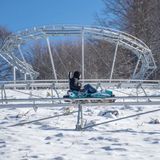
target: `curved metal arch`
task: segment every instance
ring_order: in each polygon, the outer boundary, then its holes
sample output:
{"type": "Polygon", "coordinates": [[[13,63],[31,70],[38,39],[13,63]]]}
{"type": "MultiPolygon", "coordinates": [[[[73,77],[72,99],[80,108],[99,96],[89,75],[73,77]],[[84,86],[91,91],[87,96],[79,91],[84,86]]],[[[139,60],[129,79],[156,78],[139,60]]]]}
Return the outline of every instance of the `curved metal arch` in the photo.
{"type": "Polygon", "coordinates": [[[23,73],[32,74],[32,76],[36,77],[38,76],[38,72],[34,71],[32,67],[28,63],[27,66],[20,60],[12,54],[17,49],[19,45],[25,44],[27,41],[31,40],[35,40],[48,37],[51,36],[64,35],[62,36],[69,35],[79,35],[88,36],[92,38],[98,39],[105,40],[109,42],[118,44],[119,45],[132,51],[138,57],[138,61],[132,77],[134,79],[147,79],[152,72],[156,69],[156,65],[151,51],[147,45],[143,42],[137,38],[131,35],[124,32],[119,31],[108,28],[100,27],[85,26],[59,25],[55,25],[53,26],[49,26],[35,27],[31,29],[27,29],[24,31],[13,34],[7,38],[4,45],[1,49],[0,51],[0,55],[12,65],[14,66],[23,73]],[[138,66],[141,61],[141,67],[142,68],[138,69],[138,66]]]}

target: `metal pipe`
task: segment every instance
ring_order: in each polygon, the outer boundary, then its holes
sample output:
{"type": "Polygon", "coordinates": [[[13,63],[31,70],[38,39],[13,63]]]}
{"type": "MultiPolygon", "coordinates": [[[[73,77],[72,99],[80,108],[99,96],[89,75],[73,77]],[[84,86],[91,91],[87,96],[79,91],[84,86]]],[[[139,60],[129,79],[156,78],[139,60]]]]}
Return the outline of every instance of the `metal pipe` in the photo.
{"type": "Polygon", "coordinates": [[[15,85],[16,82],[16,67],[14,65],[13,70],[13,79],[15,85]]]}
{"type": "Polygon", "coordinates": [[[27,79],[27,74],[25,72],[24,77],[25,82],[27,79]]]}
{"type": "MultiPolygon", "coordinates": [[[[74,102],[75,104],[75,102],[84,101],[86,100],[90,102],[90,101],[94,100],[92,101],[97,100],[98,102],[98,100],[103,102],[107,101],[108,104],[108,100],[124,100],[122,99],[129,100],[136,100],[138,97],[139,101],[141,98],[141,100],[145,99],[147,100],[148,98],[153,99],[158,99],[160,103],[160,96],[116,96],[118,97],[113,97],[97,98],[40,98],[42,97],[38,98],[31,98],[27,99],[29,98],[11,99],[7,99],[1,100],[0,98],[0,104],[2,101],[13,102],[44,102],[42,101],[47,102],[47,101],[50,102],[54,101],[56,102],[60,100],[64,100],[65,102],[65,100],[70,102],[74,102]]],[[[113,103],[113,104],[117,104],[115,103],[117,102],[113,103]]],[[[147,103],[149,103],[148,100],[147,103]]],[[[118,101],[117,103],[119,103],[118,101]]]]}
{"type": "Polygon", "coordinates": [[[55,80],[57,80],[57,76],[55,67],[53,58],[50,44],[49,38],[47,37],[46,39],[49,53],[50,58],[52,67],[55,80]]]}
{"type": "Polygon", "coordinates": [[[119,39],[116,45],[114,56],[113,63],[112,62],[112,67],[110,77],[110,83],[113,75],[113,74],[115,63],[118,49],[119,41],[119,39]]]}
{"type": "MultiPolygon", "coordinates": [[[[4,100],[5,101],[1,102],[2,104],[0,104],[0,109],[13,108],[33,108],[34,106],[39,107],[45,108],[48,107],[62,107],[73,106],[73,104],[71,103],[64,103],[58,104],[58,103],[56,104],[55,102],[55,104],[51,102],[52,103],[24,103],[12,104],[14,103],[10,104],[3,104],[4,103],[8,103],[4,100]]],[[[144,102],[142,101],[141,103],[140,101],[138,102],[128,101],[130,102],[122,102],[108,103],[110,102],[106,103],[87,103],[82,105],[89,106],[116,106],[131,105],[145,105],[149,107],[153,106],[151,105],[155,105],[159,106],[160,105],[160,101],[144,102]]]]}
{"type": "Polygon", "coordinates": [[[27,63],[22,52],[21,48],[20,47],[20,43],[18,46],[18,49],[22,58],[24,63],[25,63],[26,69],[27,69],[30,76],[31,80],[33,80],[33,77],[31,73],[27,63]]]}
{"type": "Polygon", "coordinates": [[[82,30],[81,38],[82,48],[82,81],[84,81],[84,77],[85,79],[84,74],[84,30],[82,30]]]}
{"type": "Polygon", "coordinates": [[[142,55],[143,54],[141,54],[138,59],[136,66],[133,73],[132,79],[135,79],[135,75],[139,65],[142,55]]]}

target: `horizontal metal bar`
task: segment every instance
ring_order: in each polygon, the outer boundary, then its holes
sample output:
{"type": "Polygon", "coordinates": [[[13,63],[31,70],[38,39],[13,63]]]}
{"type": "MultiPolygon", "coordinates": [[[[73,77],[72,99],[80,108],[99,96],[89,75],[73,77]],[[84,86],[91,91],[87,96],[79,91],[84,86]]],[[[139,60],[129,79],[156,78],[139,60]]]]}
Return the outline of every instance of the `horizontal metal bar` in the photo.
{"type": "MultiPolygon", "coordinates": [[[[58,104],[46,103],[33,104],[29,103],[30,104],[25,103],[27,104],[4,104],[0,105],[0,109],[9,108],[31,108],[35,107],[35,106],[40,108],[55,107],[64,107],[73,106],[77,106],[77,104],[65,103],[58,104]]],[[[120,102],[108,103],[110,102],[106,103],[87,103],[83,104],[83,103],[80,105],[85,106],[116,106],[131,105],[146,105],[150,106],[155,105],[160,105],[160,101],[156,101],[150,102],[150,101],[148,102],[120,102]]]]}
{"type": "MultiPolygon", "coordinates": [[[[145,83],[143,84],[148,83],[160,83],[160,80],[145,80],[129,79],[112,79],[111,82],[123,82],[134,83],[132,82],[137,83],[143,83],[141,84],[145,83]]],[[[63,82],[68,82],[68,79],[57,79],[59,80],[51,79],[47,79],[43,80],[17,80],[16,83],[34,83],[32,82],[37,83],[42,82],[44,83],[53,82],[53,83],[57,81],[60,83],[63,82]]],[[[82,81],[87,82],[110,82],[110,79],[85,79],[82,81]]],[[[14,81],[0,81],[1,84],[14,83],[14,81]]]]}
{"type": "Polygon", "coordinates": [[[0,105],[0,109],[7,108],[30,108],[37,107],[41,108],[54,107],[67,107],[73,105],[68,103],[64,104],[66,103],[60,104],[45,103],[41,104],[43,103],[36,104],[30,103],[26,103],[24,104],[4,104],[0,105]]]}
{"type": "Polygon", "coordinates": [[[33,120],[30,121],[17,123],[9,126],[7,127],[21,126],[27,124],[33,123],[46,120],[60,117],[64,116],[68,116],[78,112],[79,111],[71,111],[73,112],[64,113],[56,115],[46,117],[33,120]]]}
{"type": "MultiPolygon", "coordinates": [[[[64,88],[68,88],[69,87],[68,82],[68,80],[59,81],[57,84],[55,81],[51,81],[45,80],[47,81],[43,80],[45,81],[20,81],[16,82],[12,81],[8,82],[4,82],[0,83],[0,87],[3,88],[7,89],[11,89],[16,87],[17,88],[33,87],[40,88],[51,88],[56,87],[58,89],[64,88]]],[[[88,80],[84,80],[84,84],[88,84],[94,85],[101,84],[101,86],[106,87],[126,88],[130,87],[131,88],[138,88],[142,86],[142,87],[149,88],[156,88],[154,89],[160,88],[160,83],[159,81],[155,81],[143,83],[137,81],[133,82],[123,81],[112,81],[114,82],[104,81],[88,80]]]]}
{"type": "Polygon", "coordinates": [[[98,98],[37,98],[23,99],[25,98],[17,99],[0,99],[0,103],[9,102],[39,102],[37,101],[42,102],[51,101],[51,102],[64,100],[65,101],[75,102],[78,101],[76,102],[81,101],[92,101],[97,100],[95,101],[103,100],[101,101],[112,100],[132,100],[130,99],[134,100],[147,99],[158,99],[160,103],[160,96],[121,96],[119,97],[114,97],[98,98]]]}

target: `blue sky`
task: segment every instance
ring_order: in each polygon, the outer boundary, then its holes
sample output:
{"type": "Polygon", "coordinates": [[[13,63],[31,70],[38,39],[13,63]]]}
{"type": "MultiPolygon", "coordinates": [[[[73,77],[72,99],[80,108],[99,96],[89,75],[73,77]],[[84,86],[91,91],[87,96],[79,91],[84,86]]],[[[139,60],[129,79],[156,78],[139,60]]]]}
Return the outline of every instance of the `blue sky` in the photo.
{"type": "Polygon", "coordinates": [[[102,0],[0,0],[0,25],[4,26],[11,30],[12,31],[23,30],[21,29],[29,28],[34,26],[38,26],[50,24],[76,24],[87,25],[91,25],[95,23],[95,15],[96,13],[100,13],[103,8],[103,4],[102,0]]]}

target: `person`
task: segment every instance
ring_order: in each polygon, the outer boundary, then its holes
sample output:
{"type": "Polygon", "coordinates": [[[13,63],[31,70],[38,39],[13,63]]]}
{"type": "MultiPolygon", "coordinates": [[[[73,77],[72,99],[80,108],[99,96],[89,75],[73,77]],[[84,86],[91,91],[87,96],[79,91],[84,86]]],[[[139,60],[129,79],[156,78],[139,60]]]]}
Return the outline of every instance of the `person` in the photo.
{"type": "Polygon", "coordinates": [[[80,75],[81,75],[79,71],[75,71],[72,77],[72,73],[70,71],[69,74],[69,87],[71,91],[81,91],[81,86],[82,86],[80,82],[79,83],[80,75]]]}
{"type": "Polygon", "coordinates": [[[83,89],[82,86],[82,85],[79,80],[80,80],[81,74],[79,71],[75,71],[72,77],[71,72],[69,72],[69,85],[70,91],[76,91],[88,93],[95,93],[98,91],[96,89],[89,84],[84,85],[83,89]]]}

